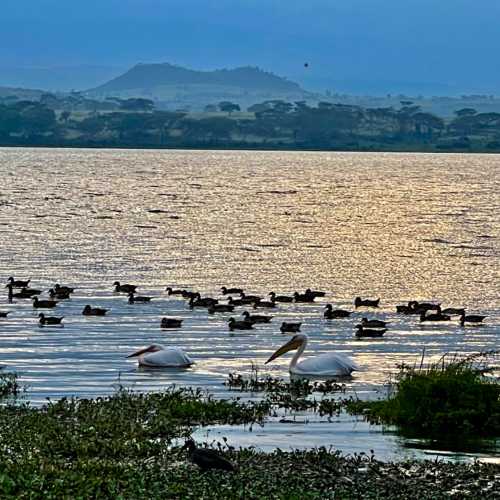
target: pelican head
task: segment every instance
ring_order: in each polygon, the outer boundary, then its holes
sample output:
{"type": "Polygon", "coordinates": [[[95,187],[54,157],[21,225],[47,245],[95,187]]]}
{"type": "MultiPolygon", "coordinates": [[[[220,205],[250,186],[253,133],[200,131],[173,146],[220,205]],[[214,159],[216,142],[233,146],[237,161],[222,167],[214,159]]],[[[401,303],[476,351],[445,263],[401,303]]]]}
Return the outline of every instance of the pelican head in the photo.
{"type": "Polygon", "coordinates": [[[290,340],[271,355],[271,357],[264,363],[266,364],[272,361],[278,357],[282,355],[291,350],[297,349],[306,344],[308,338],[306,334],[295,334],[290,340]]]}
{"type": "Polygon", "coordinates": [[[139,350],[127,356],[127,358],[135,357],[137,356],[141,356],[142,354],[156,352],[163,350],[164,350],[164,347],[158,344],[153,344],[145,348],[139,350]]]}

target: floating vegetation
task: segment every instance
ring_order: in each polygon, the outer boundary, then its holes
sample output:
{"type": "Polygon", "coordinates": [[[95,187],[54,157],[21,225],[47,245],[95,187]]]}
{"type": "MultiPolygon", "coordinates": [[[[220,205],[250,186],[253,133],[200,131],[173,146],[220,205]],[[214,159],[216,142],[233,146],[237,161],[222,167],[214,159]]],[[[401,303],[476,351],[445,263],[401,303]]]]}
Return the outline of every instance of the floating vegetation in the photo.
{"type": "Polygon", "coordinates": [[[454,438],[459,435],[473,438],[482,437],[500,437],[500,384],[497,379],[485,376],[485,369],[481,362],[485,358],[499,353],[489,352],[461,358],[454,356],[449,359],[444,355],[438,363],[424,367],[423,362],[424,354],[420,366],[411,366],[401,365],[396,380],[392,385],[393,392],[387,400],[366,402],[353,402],[349,408],[355,412],[364,412],[370,421],[397,425],[403,434],[411,436],[437,437],[444,440],[447,436],[454,438]]]}

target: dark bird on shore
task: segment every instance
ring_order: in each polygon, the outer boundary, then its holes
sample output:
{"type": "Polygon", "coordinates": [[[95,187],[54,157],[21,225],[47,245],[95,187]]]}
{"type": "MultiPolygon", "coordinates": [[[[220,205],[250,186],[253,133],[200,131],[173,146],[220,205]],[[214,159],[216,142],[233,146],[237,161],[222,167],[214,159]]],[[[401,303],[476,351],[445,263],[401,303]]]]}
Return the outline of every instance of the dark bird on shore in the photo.
{"type": "Polygon", "coordinates": [[[52,300],[39,300],[36,296],[32,299],[33,301],[33,307],[36,308],[53,308],[57,306],[58,301],[52,300]]]}
{"type": "Polygon", "coordinates": [[[163,328],[180,328],[182,325],[183,320],[181,319],[164,317],[161,321],[160,327],[163,328]]]}
{"type": "Polygon", "coordinates": [[[278,302],[289,303],[293,302],[294,298],[290,296],[278,295],[274,294],[276,293],[272,291],[268,294],[270,296],[272,301],[278,302]]]}
{"type": "Polygon", "coordinates": [[[465,311],[463,311],[460,317],[460,325],[465,327],[465,323],[481,324],[480,323],[487,317],[484,315],[465,315],[465,311]]]}
{"type": "Polygon", "coordinates": [[[302,294],[298,294],[300,293],[296,292],[293,294],[294,300],[294,302],[310,303],[314,302],[315,297],[310,295],[302,294]]]}
{"type": "Polygon", "coordinates": [[[282,322],[280,329],[281,333],[295,333],[300,331],[301,323],[286,322],[282,322]]]}
{"type": "Polygon", "coordinates": [[[305,295],[309,295],[315,297],[325,297],[326,293],[327,292],[321,291],[312,290],[309,288],[305,290],[305,295]]]}
{"type": "Polygon", "coordinates": [[[61,285],[57,283],[54,285],[54,289],[56,293],[60,293],[60,292],[69,294],[74,293],[75,289],[71,287],[67,286],[61,286],[61,285]]]}
{"type": "Polygon", "coordinates": [[[166,290],[168,295],[179,295],[184,296],[186,292],[186,290],[180,289],[172,289],[172,287],[167,287],[166,290]]]}
{"type": "Polygon", "coordinates": [[[136,292],[137,285],[125,284],[120,284],[120,282],[116,280],[113,284],[115,293],[116,292],[127,293],[127,294],[136,292]]]}
{"type": "Polygon", "coordinates": [[[208,308],[210,305],[214,305],[218,304],[218,300],[210,297],[206,297],[202,298],[200,294],[196,292],[196,295],[190,299],[189,303],[189,307],[193,308],[196,307],[204,307],[208,308]]]}
{"type": "Polygon", "coordinates": [[[108,311],[108,309],[100,308],[93,308],[89,305],[85,305],[85,306],[82,312],[82,315],[93,316],[104,316],[108,311]]]}
{"type": "Polygon", "coordinates": [[[63,300],[70,299],[70,292],[62,290],[57,291],[54,289],[49,289],[48,293],[51,298],[55,298],[59,300],[63,300]]]}
{"type": "Polygon", "coordinates": [[[131,291],[128,295],[128,303],[130,304],[139,303],[143,303],[150,302],[152,298],[153,297],[143,296],[137,296],[132,292],[131,291]]]}
{"type": "Polygon", "coordinates": [[[247,321],[237,321],[233,318],[231,317],[228,322],[229,329],[232,331],[236,329],[241,330],[246,330],[253,329],[252,323],[247,321]]]}
{"type": "Polygon", "coordinates": [[[240,294],[244,293],[244,290],[240,288],[227,288],[224,286],[222,286],[221,289],[223,295],[230,294],[240,294]]]}
{"type": "Polygon", "coordinates": [[[31,280],[30,279],[26,280],[15,280],[13,276],[9,277],[7,281],[9,282],[12,287],[17,288],[23,288],[28,287],[31,280]]]}
{"type": "Polygon", "coordinates": [[[236,471],[236,467],[228,460],[223,457],[217,452],[213,450],[201,448],[197,448],[195,443],[192,439],[188,439],[182,449],[187,449],[189,459],[205,472],[211,470],[220,470],[230,472],[236,471]]]}
{"type": "Polygon", "coordinates": [[[7,318],[7,317],[10,312],[11,311],[0,311],[0,318],[7,318]]]}
{"type": "Polygon", "coordinates": [[[272,316],[259,315],[252,315],[247,311],[243,311],[242,315],[245,319],[243,320],[253,324],[258,323],[268,323],[272,320],[272,316]]]}
{"type": "Polygon", "coordinates": [[[354,335],[358,338],[364,338],[362,337],[373,338],[382,337],[387,330],[388,329],[376,329],[366,328],[362,325],[356,325],[357,331],[354,335]]]}
{"type": "Polygon", "coordinates": [[[356,308],[361,307],[372,307],[376,308],[379,307],[380,298],[372,300],[373,299],[361,299],[360,297],[356,297],[354,303],[354,304],[356,308]]]}
{"type": "Polygon", "coordinates": [[[51,325],[58,325],[62,323],[63,317],[54,317],[46,316],[42,313],[41,312],[38,316],[39,318],[39,322],[40,326],[51,325]]]}
{"type": "Polygon", "coordinates": [[[210,304],[208,307],[208,312],[209,314],[213,314],[217,312],[223,313],[226,312],[233,312],[234,308],[234,305],[228,304],[210,304]]]}
{"type": "Polygon", "coordinates": [[[387,324],[385,321],[375,319],[371,319],[369,320],[365,317],[363,317],[361,321],[361,325],[365,328],[385,328],[387,324]]]}
{"type": "Polygon", "coordinates": [[[346,318],[350,316],[351,312],[346,310],[338,309],[334,310],[331,304],[327,304],[325,307],[326,309],[324,313],[324,317],[327,319],[333,319],[346,318]]]}

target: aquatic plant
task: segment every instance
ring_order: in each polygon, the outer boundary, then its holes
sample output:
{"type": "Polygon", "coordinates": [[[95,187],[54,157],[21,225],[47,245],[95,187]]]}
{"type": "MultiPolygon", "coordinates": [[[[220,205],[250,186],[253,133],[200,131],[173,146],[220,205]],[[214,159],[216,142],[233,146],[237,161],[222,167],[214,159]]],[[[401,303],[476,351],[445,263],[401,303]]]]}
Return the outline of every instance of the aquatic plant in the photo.
{"type": "Polygon", "coordinates": [[[483,436],[500,437],[500,385],[498,380],[484,375],[485,369],[480,360],[497,353],[488,352],[461,358],[457,356],[444,356],[436,363],[424,367],[423,358],[419,366],[400,365],[400,370],[392,387],[392,393],[386,400],[367,402],[352,402],[349,409],[354,412],[364,412],[370,420],[384,423],[397,425],[403,434],[443,438],[461,436],[479,437],[483,436]]]}
{"type": "Polygon", "coordinates": [[[22,390],[22,386],[18,383],[18,379],[16,374],[12,373],[2,373],[0,376],[0,399],[2,399],[11,396],[18,396],[22,390]]]}

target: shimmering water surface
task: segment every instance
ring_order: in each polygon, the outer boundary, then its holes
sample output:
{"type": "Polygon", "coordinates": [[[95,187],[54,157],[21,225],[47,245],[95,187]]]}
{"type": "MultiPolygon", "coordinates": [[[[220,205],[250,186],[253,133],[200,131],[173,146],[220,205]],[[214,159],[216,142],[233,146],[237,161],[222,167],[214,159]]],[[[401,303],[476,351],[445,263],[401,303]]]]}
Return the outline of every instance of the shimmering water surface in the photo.
{"type": "MultiPolygon", "coordinates": [[[[286,377],[290,354],[264,367],[263,363],[286,338],[278,332],[281,320],[300,320],[310,339],[310,353],[338,351],[349,355],[366,368],[346,384],[363,397],[373,397],[399,363],[418,361],[424,346],[431,361],[448,352],[470,353],[499,347],[500,314],[499,299],[500,156],[494,155],[459,155],[177,151],[0,149],[0,189],[1,277],[32,278],[32,286],[46,290],[56,282],[77,287],[74,297],[57,305],[56,314],[65,316],[64,328],[40,328],[30,301],[18,301],[9,306],[6,293],[0,309],[13,311],[7,319],[0,319],[0,363],[17,372],[30,389],[26,397],[34,403],[69,395],[88,397],[113,393],[118,383],[140,390],[157,390],[171,384],[202,387],[221,397],[229,396],[223,382],[230,372],[248,373],[253,362],[265,373],[286,377]],[[271,324],[258,327],[254,332],[229,334],[226,322],[230,314],[211,316],[203,309],[191,311],[183,300],[168,297],[163,288],[170,285],[217,296],[221,285],[243,287],[252,294],[289,293],[309,287],[328,291],[315,305],[280,305],[271,324]],[[412,299],[436,301],[489,315],[484,326],[460,328],[457,322],[421,325],[416,317],[395,316],[395,305],[412,299]],[[138,370],[127,354],[152,342],[183,347],[197,362],[190,370],[138,370]],[[379,311],[360,310],[348,320],[324,321],[322,314],[325,302],[349,309],[356,295],[382,298],[379,311]],[[390,320],[390,329],[381,340],[356,341],[353,337],[354,324],[364,315],[390,320]],[[139,284],[141,293],[155,297],[150,305],[127,305],[126,297],[111,292],[114,280],[139,284]],[[160,331],[160,317],[167,315],[185,319],[182,330],[160,331]],[[84,317],[79,314],[86,303],[112,309],[105,318],[84,317]]],[[[298,421],[309,420],[310,424],[271,423],[260,430],[216,429],[202,436],[216,439],[223,430],[235,444],[251,444],[265,448],[330,444],[351,452],[372,449],[383,456],[422,455],[411,444],[351,417],[329,420],[310,415],[294,415],[298,421]]]]}

